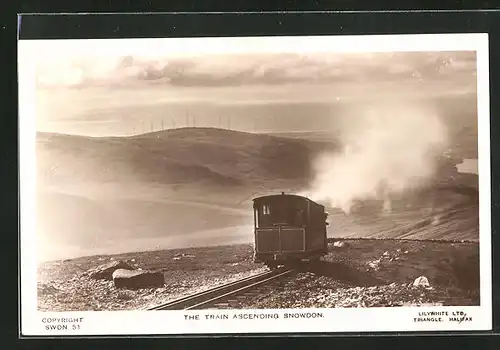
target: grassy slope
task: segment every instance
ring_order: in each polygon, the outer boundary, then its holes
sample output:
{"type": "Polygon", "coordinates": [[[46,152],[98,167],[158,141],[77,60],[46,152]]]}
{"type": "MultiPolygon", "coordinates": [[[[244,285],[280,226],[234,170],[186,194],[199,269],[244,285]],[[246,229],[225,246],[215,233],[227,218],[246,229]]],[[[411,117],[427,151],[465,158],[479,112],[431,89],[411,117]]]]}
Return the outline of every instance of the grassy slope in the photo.
{"type": "Polygon", "coordinates": [[[210,185],[234,186],[264,181],[272,181],[277,178],[292,181],[296,180],[302,182],[311,176],[310,162],[315,154],[326,147],[334,147],[329,144],[304,140],[298,140],[210,128],[182,128],[123,138],[96,138],[42,133],[38,135],[38,156],[42,159],[39,163],[40,175],[47,174],[54,166],[58,166],[56,176],[52,173],[44,180],[59,181],[143,181],[166,184],[203,183],[210,185]]]}

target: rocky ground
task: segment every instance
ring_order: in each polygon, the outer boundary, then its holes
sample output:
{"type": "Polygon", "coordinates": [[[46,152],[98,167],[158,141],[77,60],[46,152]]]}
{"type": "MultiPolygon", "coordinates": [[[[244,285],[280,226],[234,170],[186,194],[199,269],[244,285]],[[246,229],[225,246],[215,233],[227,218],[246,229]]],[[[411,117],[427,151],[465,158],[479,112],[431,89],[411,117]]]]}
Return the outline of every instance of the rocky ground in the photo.
{"type": "Polygon", "coordinates": [[[332,249],[322,262],[308,267],[297,273],[296,277],[278,286],[270,293],[265,293],[245,301],[239,307],[246,308],[301,308],[320,307],[327,308],[350,307],[379,307],[421,305],[479,305],[479,272],[478,245],[471,243],[444,243],[413,241],[352,240],[343,242],[332,249]]]}
{"type": "MultiPolygon", "coordinates": [[[[330,244],[330,252],[320,263],[307,267],[271,292],[263,293],[242,303],[241,308],[359,307],[396,306],[412,304],[479,305],[479,250],[478,243],[382,240],[367,240],[338,241],[330,244]],[[429,282],[417,287],[413,285],[414,280],[422,276],[429,282]]],[[[38,294],[39,311],[62,311],[135,310],[149,307],[249,275],[264,271],[263,266],[252,262],[252,245],[237,245],[233,246],[171,250],[104,256],[96,256],[46,263],[39,268],[38,294]],[[166,284],[162,287],[136,289],[116,288],[112,280],[92,279],[88,273],[98,266],[113,261],[124,261],[134,268],[163,272],[166,284]]]]}
{"type": "Polygon", "coordinates": [[[264,271],[263,266],[252,263],[252,247],[248,245],[240,245],[228,247],[214,247],[159,251],[123,254],[108,256],[95,256],[61,261],[49,262],[40,266],[38,270],[38,305],[40,311],[69,311],[132,310],[146,308],[200,291],[250,275],[264,271]],[[163,287],[137,289],[116,288],[112,280],[90,278],[89,272],[99,266],[114,261],[122,261],[137,269],[160,271],[165,275],[165,283],[163,287]]]}

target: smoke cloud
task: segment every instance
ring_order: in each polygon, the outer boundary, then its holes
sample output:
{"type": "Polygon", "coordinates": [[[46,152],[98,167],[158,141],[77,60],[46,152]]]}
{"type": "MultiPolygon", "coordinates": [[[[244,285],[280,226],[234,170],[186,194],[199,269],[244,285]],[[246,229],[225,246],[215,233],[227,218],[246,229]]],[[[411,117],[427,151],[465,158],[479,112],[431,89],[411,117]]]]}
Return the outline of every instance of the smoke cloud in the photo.
{"type": "Polygon", "coordinates": [[[447,144],[447,129],[434,110],[420,106],[407,105],[382,104],[372,105],[352,115],[342,118],[340,128],[340,141],[343,146],[340,152],[320,155],[315,164],[315,178],[309,191],[305,195],[316,201],[326,201],[332,206],[349,214],[356,201],[376,199],[385,201],[381,209],[386,212],[391,210],[391,195],[400,194],[425,184],[435,173],[438,155],[442,154],[447,144]]]}

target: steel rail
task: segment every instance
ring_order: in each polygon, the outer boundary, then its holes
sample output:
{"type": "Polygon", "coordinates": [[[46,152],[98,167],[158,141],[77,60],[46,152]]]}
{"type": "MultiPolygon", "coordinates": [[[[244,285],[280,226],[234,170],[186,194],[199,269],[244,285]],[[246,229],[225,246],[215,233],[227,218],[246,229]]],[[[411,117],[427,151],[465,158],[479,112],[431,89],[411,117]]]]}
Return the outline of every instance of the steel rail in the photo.
{"type": "Polygon", "coordinates": [[[193,309],[207,305],[244,291],[248,290],[276,279],[289,274],[294,270],[286,267],[254,275],[200,292],[147,309],[148,310],[186,310],[193,309]]]}

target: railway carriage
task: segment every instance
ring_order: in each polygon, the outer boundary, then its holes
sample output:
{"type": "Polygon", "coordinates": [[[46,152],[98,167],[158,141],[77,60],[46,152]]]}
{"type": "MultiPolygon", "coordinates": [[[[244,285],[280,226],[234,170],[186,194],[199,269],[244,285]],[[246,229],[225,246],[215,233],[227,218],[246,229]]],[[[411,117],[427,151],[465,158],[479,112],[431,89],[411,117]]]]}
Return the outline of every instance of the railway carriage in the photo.
{"type": "Polygon", "coordinates": [[[253,199],[254,217],[254,234],[255,238],[254,261],[263,263],[272,268],[282,265],[291,265],[305,261],[311,261],[318,260],[327,253],[327,235],[326,228],[328,224],[326,220],[328,215],[323,206],[303,196],[282,193],[281,194],[258,197],[253,199]]]}

